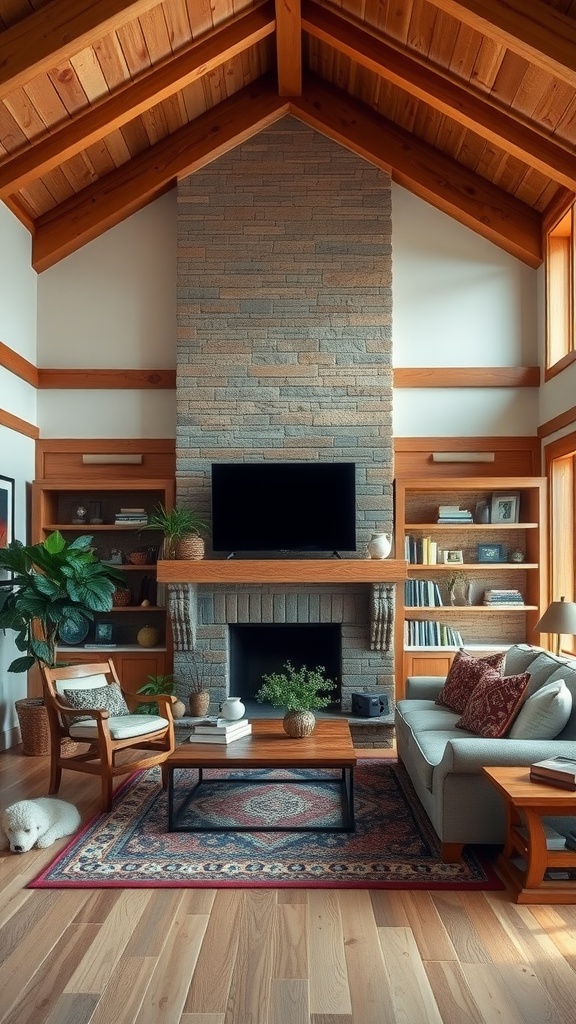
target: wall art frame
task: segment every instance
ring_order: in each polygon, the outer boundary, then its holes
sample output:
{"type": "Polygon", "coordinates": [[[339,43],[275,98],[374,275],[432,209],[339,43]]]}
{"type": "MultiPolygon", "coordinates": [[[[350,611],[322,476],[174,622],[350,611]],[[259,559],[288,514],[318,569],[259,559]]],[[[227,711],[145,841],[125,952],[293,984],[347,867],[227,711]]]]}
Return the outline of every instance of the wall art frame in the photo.
{"type": "Polygon", "coordinates": [[[505,525],[519,522],[519,515],[520,495],[518,491],[509,493],[499,492],[493,494],[491,505],[491,523],[505,525]]]}
{"type": "Polygon", "coordinates": [[[483,563],[502,563],[506,561],[505,546],[500,544],[478,544],[477,549],[477,561],[483,563]]]}

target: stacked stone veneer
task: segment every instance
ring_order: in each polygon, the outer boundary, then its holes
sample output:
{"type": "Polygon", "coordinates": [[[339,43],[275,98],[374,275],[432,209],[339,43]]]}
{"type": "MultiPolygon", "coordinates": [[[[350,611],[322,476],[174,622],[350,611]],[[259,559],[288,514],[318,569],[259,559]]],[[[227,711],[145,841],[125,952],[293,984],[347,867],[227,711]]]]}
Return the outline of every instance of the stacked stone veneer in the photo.
{"type": "MultiPolygon", "coordinates": [[[[177,498],[181,504],[210,511],[210,464],[215,461],[303,460],[356,462],[358,557],[363,557],[371,531],[392,529],[391,199],[389,175],[288,116],[178,184],[177,498]]],[[[344,710],[350,706],[350,692],[360,688],[393,693],[393,653],[369,651],[369,587],[283,586],[201,587],[192,599],[195,643],[211,662],[214,699],[227,695],[228,622],[342,622],[344,710]]],[[[188,653],[176,652],[175,675],[183,688],[188,670],[188,653]]]]}

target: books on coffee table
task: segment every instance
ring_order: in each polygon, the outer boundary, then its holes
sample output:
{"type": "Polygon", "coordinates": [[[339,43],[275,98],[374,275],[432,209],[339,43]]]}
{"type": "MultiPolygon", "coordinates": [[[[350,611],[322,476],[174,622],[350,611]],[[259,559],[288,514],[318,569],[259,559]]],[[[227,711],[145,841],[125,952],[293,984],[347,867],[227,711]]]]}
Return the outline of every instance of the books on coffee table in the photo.
{"type": "Polygon", "coordinates": [[[558,756],[534,763],[530,767],[530,778],[534,781],[554,785],[576,791],[576,759],[563,756],[558,756]]]}
{"type": "Polygon", "coordinates": [[[192,732],[188,738],[190,742],[211,743],[229,744],[235,740],[248,735],[252,732],[252,725],[248,720],[244,719],[237,722],[220,724],[223,720],[213,724],[205,722],[195,726],[192,732]]]}

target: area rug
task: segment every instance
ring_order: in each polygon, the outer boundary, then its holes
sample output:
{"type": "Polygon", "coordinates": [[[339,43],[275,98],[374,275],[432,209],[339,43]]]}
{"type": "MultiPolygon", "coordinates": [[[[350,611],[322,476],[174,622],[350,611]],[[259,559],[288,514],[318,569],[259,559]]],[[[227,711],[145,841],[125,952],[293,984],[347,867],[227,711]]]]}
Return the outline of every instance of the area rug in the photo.
{"type": "MultiPolygon", "coordinates": [[[[467,847],[461,864],[444,864],[440,859],[438,842],[404,769],[395,763],[372,759],[361,759],[355,771],[356,828],[354,833],[265,832],[167,833],[167,795],[161,788],[159,767],[134,775],[117,793],[111,813],[97,816],[30,884],[30,888],[173,887],[301,887],[495,890],[505,888],[480,852],[467,847]]],[[[204,785],[194,806],[195,822],[225,824],[233,829],[234,824],[330,825],[339,824],[340,798],[338,788],[315,780],[312,769],[293,772],[262,770],[262,785],[236,783],[233,788],[204,785]],[[271,778],[308,778],[307,785],[270,785],[271,778]]],[[[176,800],[185,796],[197,774],[189,770],[175,772],[176,800]]]]}

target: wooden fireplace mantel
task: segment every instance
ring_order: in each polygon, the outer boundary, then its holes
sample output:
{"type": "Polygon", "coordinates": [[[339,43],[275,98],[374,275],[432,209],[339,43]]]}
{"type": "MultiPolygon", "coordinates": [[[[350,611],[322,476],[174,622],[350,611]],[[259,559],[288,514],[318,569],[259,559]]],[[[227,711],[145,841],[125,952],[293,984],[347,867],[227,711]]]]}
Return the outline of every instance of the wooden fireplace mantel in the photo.
{"type": "Polygon", "coordinates": [[[403,560],[385,559],[321,559],[242,559],[216,560],[159,560],[157,566],[157,579],[159,583],[238,584],[295,584],[310,583],[315,584],[396,583],[407,579],[407,562],[403,560]]]}

